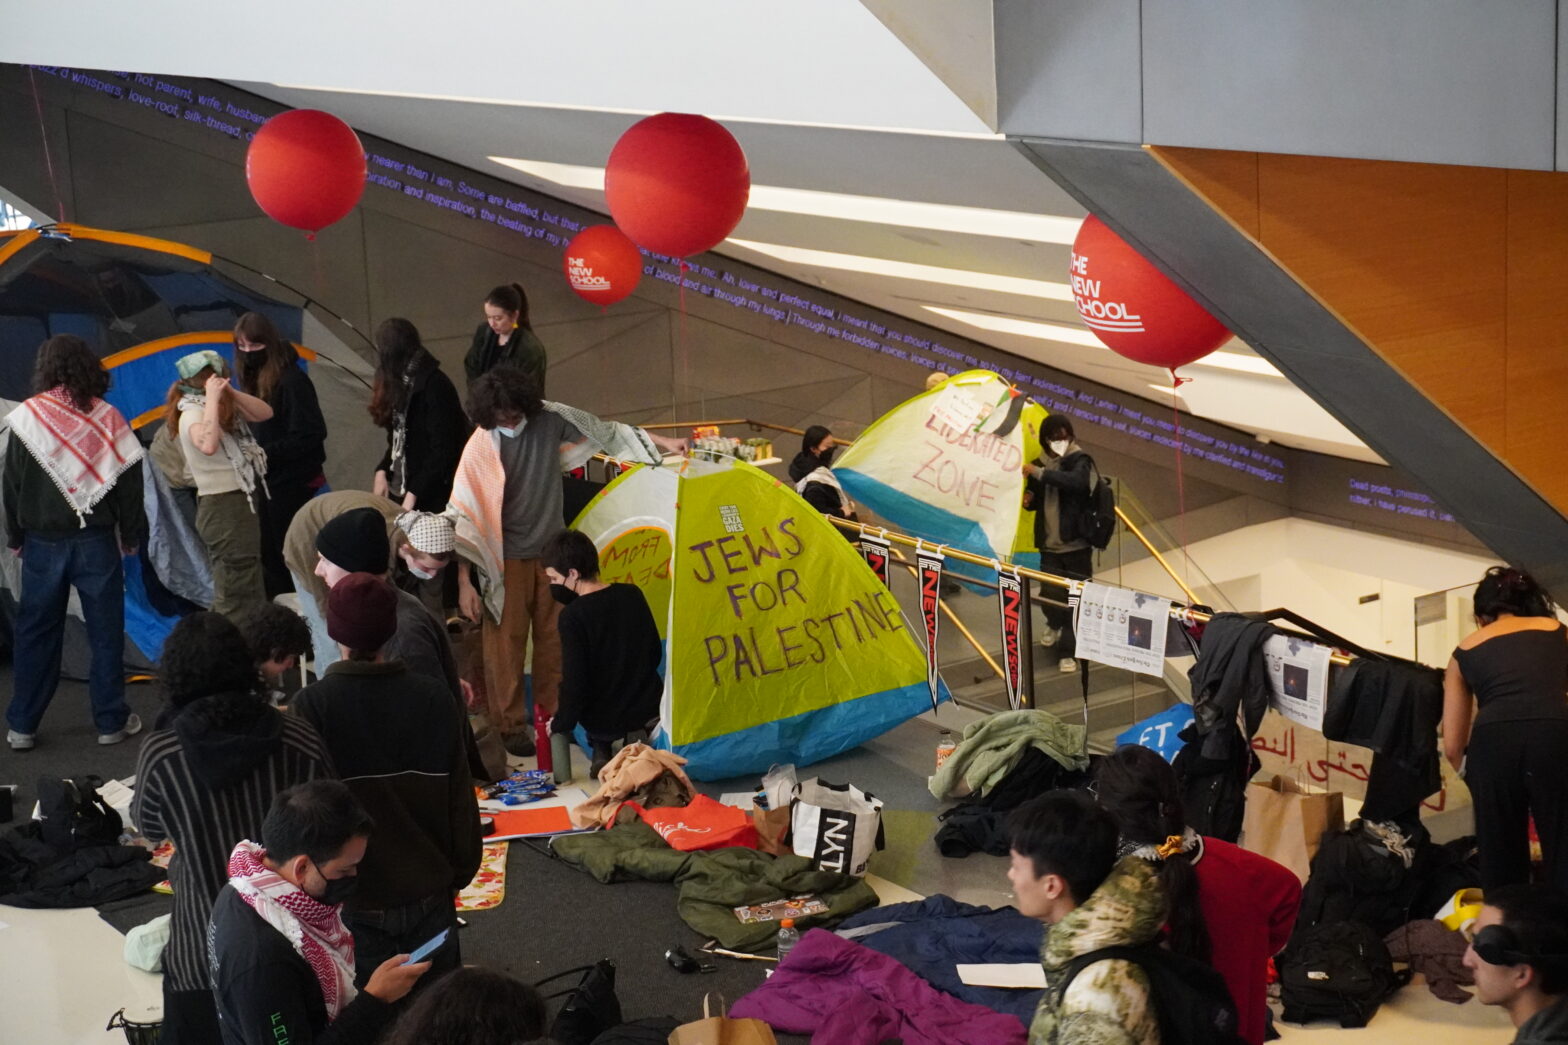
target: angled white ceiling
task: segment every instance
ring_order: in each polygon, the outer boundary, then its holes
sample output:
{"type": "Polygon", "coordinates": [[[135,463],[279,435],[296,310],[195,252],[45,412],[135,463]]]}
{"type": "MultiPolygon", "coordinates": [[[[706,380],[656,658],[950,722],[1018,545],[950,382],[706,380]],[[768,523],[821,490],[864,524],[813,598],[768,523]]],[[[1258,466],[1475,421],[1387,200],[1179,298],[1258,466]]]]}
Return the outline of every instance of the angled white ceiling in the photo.
{"type": "MultiPolygon", "coordinates": [[[[602,193],[522,173],[489,157],[601,168],[618,135],[649,111],[699,111],[723,119],[745,149],[756,185],[1082,219],[1084,210],[981,121],[987,100],[978,79],[962,100],[866,7],[840,0],[796,0],[787,6],[680,0],[651,4],[580,0],[572,5],[462,0],[436,7],[389,0],[367,18],[363,5],[327,1],[279,0],[260,18],[252,7],[146,0],[134,5],[95,5],[91,19],[69,4],[35,5],[7,17],[0,60],[195,75],[227,80],[286,105],[327,109],[369,133],[605,213],[602,193]],[[245,40],[244,46],[213,46],[213,40],[245,40]]],[[[1066,280],[1069,246],[1058,243],[751,209],[733,235],[737,240],[805,250],[788,260],[729,242],[717,249],[755,265],[1168,405],[1168,375],[1096,347],[977,327],[952,314],[1046,322],[1085,331],[1069,301],[1028,293],[1026,284],[985,290],[976,279],[934,280],[933,268],[1052,282],[1066,280]],[[821,263],[821,251],[927,267],[897,276],[821,263]]],[[[1323,410],[1281,377],[1194,366],[1181,393],[1190,412],[1293,446],[1368,460],[1378,459],[1323,410]]],[[[951,10],[954,28],[980,47],[977,8],[968,2],[951,10]]],[[[880,16],[897,24],[896,8],[877,3],[880,16]]],[[[1238,340],[1223,350],[1257,359],[1238,340]]],[[[898,31],[920,44],[910,23],[898,31]]]]}

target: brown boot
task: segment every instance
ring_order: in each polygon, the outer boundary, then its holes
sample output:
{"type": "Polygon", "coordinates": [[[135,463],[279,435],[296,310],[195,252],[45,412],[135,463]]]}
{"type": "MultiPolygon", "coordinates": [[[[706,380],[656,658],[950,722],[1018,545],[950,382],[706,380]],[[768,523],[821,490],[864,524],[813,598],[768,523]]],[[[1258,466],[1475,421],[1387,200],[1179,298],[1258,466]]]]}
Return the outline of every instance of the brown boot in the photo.
{"type": "Polygon", "coordinates": [[[503,734],[501,738],[504,748],[512,755],[520,757],[527,757],[536,755],[536,745],[535,740],[531,732],[525,731],[503,734]]]}

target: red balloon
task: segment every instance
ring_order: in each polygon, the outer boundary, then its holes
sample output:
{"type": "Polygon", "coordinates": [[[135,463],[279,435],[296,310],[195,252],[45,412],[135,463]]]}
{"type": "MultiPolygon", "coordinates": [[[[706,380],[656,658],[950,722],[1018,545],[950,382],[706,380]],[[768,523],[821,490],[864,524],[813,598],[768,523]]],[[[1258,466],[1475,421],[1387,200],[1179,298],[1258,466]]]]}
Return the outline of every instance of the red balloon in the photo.
{"type": "Polygon", "coordinates": [[[367,170],[363,146],[351,126],[331,114],[316,110],[293,110],[277,115],[263,124],[248,147],[245,176],[254,199],[265,213],[282,224],[312,232],[329,226],[350,213],[364,192],[367,170]]]}
{"type": "Polygon", "coordinates": [[[643,270],[643,258],[636,245],[615,225],[597,225],[586,228],[567,244],[563,261],[563,268],[571,289],[585,300],[603,306],[614,304],[631,294],[640,280],[643,270]]]}
{"type": "Polygon", "coordinates": [[[1173,370],[1208,355],[1232,336],[1229,330],[1093,214],[1085,220],[1073,243],[1070,274],[1075,304],[1081,317],[1107,347],[1128,359],[1173,370]]]}
{"type": "Polygon", "coordinates": [[[623,134],[610,153],[605,172],[606,202],[617,225],[635,244],[678,259],[706,251],[725,239],[740,221],[749,195],[750,177],[746,158],[737,141],[722,125],[702,115],[663,113],[640,120],[623,134]]]}

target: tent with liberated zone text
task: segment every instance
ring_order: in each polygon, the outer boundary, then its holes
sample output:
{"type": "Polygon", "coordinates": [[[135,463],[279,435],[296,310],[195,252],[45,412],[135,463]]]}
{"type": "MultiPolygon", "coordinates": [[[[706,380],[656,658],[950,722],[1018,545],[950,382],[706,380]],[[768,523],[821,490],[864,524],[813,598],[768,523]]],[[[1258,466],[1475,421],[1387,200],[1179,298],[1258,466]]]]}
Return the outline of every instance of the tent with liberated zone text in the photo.
{"type": "Polygon", "coordinates": [[[746,462],[692,459],[681,466],[637,467],[621,475],[595,497],[573,523],[600,548],[601,581],[635,583],[645,593],[665,643],[664,690],[657,744],[686,757],[693,778],[714,779],[765,772],[773,764],[808,765],[857,746],[931,707],[924,654],[894,598],[842,534],[787,486],[746,462]]]}

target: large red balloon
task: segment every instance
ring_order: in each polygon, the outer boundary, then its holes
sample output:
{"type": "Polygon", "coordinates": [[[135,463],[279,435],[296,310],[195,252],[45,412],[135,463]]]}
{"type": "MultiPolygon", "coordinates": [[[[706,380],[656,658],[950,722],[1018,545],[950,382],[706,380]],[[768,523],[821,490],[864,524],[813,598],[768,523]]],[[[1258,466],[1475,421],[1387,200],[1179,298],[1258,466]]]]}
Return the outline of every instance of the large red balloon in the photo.
{"type": "Polygon", "coordinates": [[[1070,276],[1076,307],[1083,320],[1108,347],[1126,358],[1172,370],[1193,362],[1215,350],[1231,336],[1230,331],[1093,214],[1085,220],[1073,243],[1070,276]]]}
{"type": "Polygon", "coordinates": [[[605,172],[606,202],[617,225],[636,245],[679,259],[708,250],[725,239],[740,221],[749,195],[750,177],[746,158],[737,141],[722,125],[702,115],[663,113],[640,120],[623,134],[610,153],[605,172]]]}
{"type": "Polygon", "coordinates": [[[331,114],[316,110],[292,110],[269,119],[257,132],[248,149],[245,174],[253,197],[264,212],[282,224],[313,232],[337,222],[352,210],[364,192],[367,169],[363,146],[351,126],[331,114]]]}
{"type": "Polygon", "coordinates": [[[614,225],[597,225],[586,228],[567,244],[563,261],[563,268],[571,289],[585,300],[603,306],[614,304],[632,293],[642,276],[643,258],[637,246],[614,225]]]}

